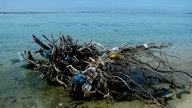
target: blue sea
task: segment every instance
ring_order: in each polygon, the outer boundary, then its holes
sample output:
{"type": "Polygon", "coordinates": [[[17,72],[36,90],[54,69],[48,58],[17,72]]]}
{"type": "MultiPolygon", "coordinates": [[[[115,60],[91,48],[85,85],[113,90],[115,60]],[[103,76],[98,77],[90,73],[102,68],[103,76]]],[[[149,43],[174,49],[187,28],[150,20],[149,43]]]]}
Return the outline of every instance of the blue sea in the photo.
{"type": "Polygon", "coordinates": [[[93,40],[101,43],[110,47],[122,46],[127,43],[131,45],[150,43],[172,43],[174,44],[165,50],[169,54],[179,57],[181,60],[175,63],[175,67],[191,72],[192,58],[192,14],[182,13],[169,13],[135,12],[137,13],[131,12],[68,12],[64,13],[1,13],[0,16],[0,107],[3,108],[21,107],[19,108],[38,107],[47,108],[66,100],[62,98],[58,98],[54,90],[59,90],[63,93],[63,88],[55,87],[49,85],[40,78],[40,74],[36,71],[28,70],[21,66],[27,63],[21,62],[16,63],[18,58],[16,53],[25,50],[29,50],[34,51],[40,48],[32,41],[32,34],[33,34],[45,42],[41,35],[43,34],[50,38],[52,34],[56,40],[59,32],[65,35],[71,35],[74,39],[78,39],[81,42],[86,42],[93,40]]]}

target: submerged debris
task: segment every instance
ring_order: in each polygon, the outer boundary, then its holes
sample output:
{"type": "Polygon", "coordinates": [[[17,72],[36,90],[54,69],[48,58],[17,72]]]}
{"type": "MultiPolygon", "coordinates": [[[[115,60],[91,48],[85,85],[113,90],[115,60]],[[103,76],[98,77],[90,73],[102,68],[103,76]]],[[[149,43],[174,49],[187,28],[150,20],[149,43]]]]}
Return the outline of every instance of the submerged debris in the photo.
{"type": "Polygon", "coordinates": [[[125,45],[121,47],[116,47],[109,49],[103,45],[99,43],[92,41],[87,43],[79,44],[78,41],[74,41],[71,36],[64,36],[61,34],[59,34],[59,39],[54,39],[52,35],[50,40],[44,34],[43,36],[47,41],[48,45],[45,44],[33,35],[33,39],[41,48],[33,53],[37,54],[41,54],[41,58],[35,59],[32,55],[30,51],[24,51],[24,60],[19,52],[19,56],[22,61],[28,61],[27,68],[36,69],[43,73],[40,77],[41,77],[53,84],[59,84],[70,90],[71,97],[74,99],[78,99],[95,97],[111,99],[118,99],[122,96],[123,100],[126,96],[128,99],[135,98],[139,99],[145,102],[160,104],[165,104],[165,100],[171,98],[174,94],[178,95],[179,93],[174,91],[178,89],[186,90],[188,88],[182,88],[180,84],[176,81],[179,75],[185,75],[186,78],[192,78],[192,77],[189,73],[181,71],[177,71],[172,68],[168,60],[168,57],[174,57],[160,51],[162,50],[160,49],[169,47],[172,44],[163,44],[159,45],[154,43],[133,46],[125,45]],[[156,86],[164,83],[165,86],[156,86]],[[153,63],[149,62],[145,60],[151,60],[153,63]]]}

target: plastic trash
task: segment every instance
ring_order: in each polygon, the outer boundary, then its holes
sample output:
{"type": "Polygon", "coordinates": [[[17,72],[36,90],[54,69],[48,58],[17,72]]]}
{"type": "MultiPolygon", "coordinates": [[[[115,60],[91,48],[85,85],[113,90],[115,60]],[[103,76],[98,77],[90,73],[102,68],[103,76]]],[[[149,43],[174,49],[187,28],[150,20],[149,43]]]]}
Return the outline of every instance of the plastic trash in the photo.
{"type": "Polygon", "coordinates": [[[89,68],[83,71],[82,70],[82,74],[84,74],[88,72],[90,72],[94,74],[96,73],[96,68],[94,67],[89,67],[89,68]]]}
{"type": "Polygon", "coordinates": [[[96,71],[96,68],[94,67],[89,67],[88,70],[89,70],[93,73],[97,72],[96,71]]]}
{"type": "Polygon", "coordinates": [[[64,60],[66,61],[70,61],[70,57],[67,55],[64,60]]]}
{"type": "Polygon", "coordinates": [[[110,57],[111,58],[118,58],[119,57],[118,53],[113,53],[115,54],[111,54],[110,57]]]}
{"type": "Polygon", "coordinates": [[[82,71],[83,74],[87,73],[88,71],[88,73],[91,77],[95,79],[98,75],[97,71],[96,73],[96,68],[94,67],[90,67],[84,71],[82,71]]]}
{"type": "Polygon", "coordinates": [[[76,84],[81,84],[85,82],[85,78],[79,74],[75,76],[74,75],[73,79],[76,84]]]}
{"type": "Polygon", "coordinates": [[[48,59],[49,57],[50,59],[50,53],[48,51],[44,51],[43,54],[44,57],[48,59]]]}
{"type": "Polygon", "coordinates": [[[93,83],[93,79],[89,77],[87,77],[87,82],[85,83],[84,84],[82,88],[88,91],[90,91],[92,87],[91,84],[93,83]]]}
{"type": "Polygon", "coordinates": [[[150,47],[146,44],[144,44],[142,45],[146,48],[150,47]]]}
{"type": "Polygon", "coordinates": [[[93,79],[89,79],[89,81],[82,86],[82,90],[84,93],[84,97],[89,97],[92,93],[96,93],[96,89],[94,89],[91,85],[91,84],[93,81],[93,79]],[[89,83],[88,84],[88,82],[89,82],[89,83]],[[91,82],[91,83],[90,84],[90,82],[91,82]]]}
{"type": "Polygon", "coordinates": [[[91,90],[92,86],[91,85],[86,83],[85,85],[84,83],[84,88],[89,91],[91,90]]]}
{"type": "Polygon", "coordinates": [[[169,98],[171,98],[173,96],[173,92],[172,94],[169,90],[164,90],[162,97],[169,98]]]}
{"type": "Polygon", "coordinates": [[[119,50],[119,47],[114,47],[113,46],[112,51],[116,51],[119,50]]]}
{"type": "Polygon", "coordinates": [[[39,76],[42,80],[45,76],[43,73],[39,75],[39,76]]]}
{"type": "Polygon", "coordinates": [[[24,61],[24,56],[22,52],[18,52],[19,61],[22,62],[24,61]]]}
{"type": "Polygon", "coordinates": [[[43,51],[43,56],[47,59],[48,59],[50,63],[52,60],[52,59],[51,55],[49,51],[43,51]]]}

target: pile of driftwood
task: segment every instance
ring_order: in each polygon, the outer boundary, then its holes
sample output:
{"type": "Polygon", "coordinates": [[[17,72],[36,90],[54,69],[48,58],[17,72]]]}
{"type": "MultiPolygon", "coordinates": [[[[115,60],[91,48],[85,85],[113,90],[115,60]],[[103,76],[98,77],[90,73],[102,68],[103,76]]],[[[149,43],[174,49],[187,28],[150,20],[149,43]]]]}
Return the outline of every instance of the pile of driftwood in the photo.
{"type": "Polygon", "coordinates": [[[161,49],[169,46],[172,44],[164,44],[158,45],[154,43],[132,46],[130,46],[127,44],[121,47],[116,47],[109,49],[103,45],[99,43],[92,41],[85,43],[79,44],[78,40],[74,40],[69,36],[64,36],[61,34],[59,34],[59,39],[54,39],[52,35],[50,39],[43,35],[42,35],[47,42],[47,44],[45,44],[33,35],[33,39],[41,48],[33,53],[41,54],[41,58],[35,59],[32,55],[30,51],[24,51],[24,60],[29,62],[26,67],[28,68],[36,69],[43,73],[43,78],[52,84],[56,84],[63,85],[66,89],[70,91],[71,97],[74,99],[79,99],[97,97],[102,98],[104,97],[108,99],[140,99],[145,102],[150,102],[158,104],[164,104],[165,100],[170,99],[174,94],[179,97],[179,93],[175,91],[178,89],[186,90],[187,89],[177,83],[176,78],[178,75],[182,75],[186,77],[192,78],[192,76],[186,72],[181,71],[177,71],[172,68],[168,60],[168,57],[174,57],[162,52],[161,53],[161,49]],[[161,84],[164,84],[164,86],[157,86],[161,84]]]}

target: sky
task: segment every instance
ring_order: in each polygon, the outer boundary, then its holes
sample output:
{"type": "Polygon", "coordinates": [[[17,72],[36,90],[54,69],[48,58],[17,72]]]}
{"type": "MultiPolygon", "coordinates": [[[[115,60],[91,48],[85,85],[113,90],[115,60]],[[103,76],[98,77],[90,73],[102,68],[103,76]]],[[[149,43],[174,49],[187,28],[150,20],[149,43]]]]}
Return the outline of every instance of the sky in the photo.
{"type": "Polygon", "coordinates": [[[138,10],[142,10],[161,11],[175,11],[192,12],[192,0],[0,0],[0,12],[67,12],[74,11],[72,12],[85,11],[123,11],[138,10]]]}

